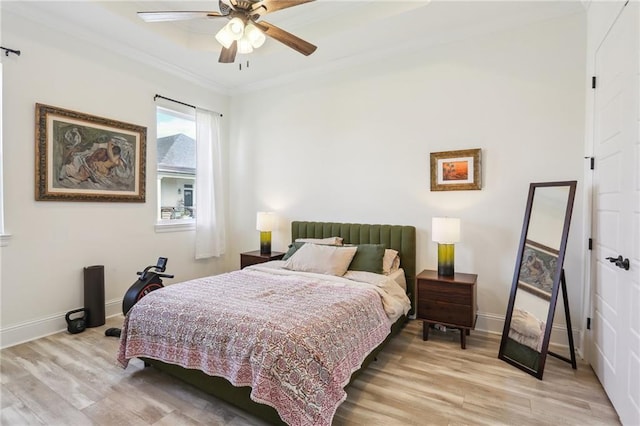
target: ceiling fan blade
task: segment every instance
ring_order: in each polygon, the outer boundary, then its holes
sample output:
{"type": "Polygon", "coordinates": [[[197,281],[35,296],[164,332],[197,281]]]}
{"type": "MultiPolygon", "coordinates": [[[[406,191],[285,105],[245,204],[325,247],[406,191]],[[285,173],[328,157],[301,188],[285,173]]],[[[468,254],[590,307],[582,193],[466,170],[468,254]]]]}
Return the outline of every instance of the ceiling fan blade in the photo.
{"type": "Polygon", "coordinates": [[[234,41],[228,49],[223,46],[219,57],[219,63],[233,63],[235,59],[237,51],[237,41],[234,41]]]}
{"type": "Polygon", "coordinates": [[[149,12],[137,12],[137,15],[146,22],[159,22],[178,21],[196,19],[226,17],[215,11],[151,11],[149,12]]]}
{"type": "Polygon", "coordinates": [[[264,8],[262,12],[257,12],[263,15],[287,8],[292,7],[306,3],[311,2],[316,0],[263,0],[256,3],[254,3],[251,9],[253,11],[258,11],[258,9],[264,8]]]}
{"type": "Polygon", "coordinates": [[[312,54],[318,47],[276,26],[265,21],[261,21],[253,23],[267,35],[273,38],[306,56],[312,54]]]}

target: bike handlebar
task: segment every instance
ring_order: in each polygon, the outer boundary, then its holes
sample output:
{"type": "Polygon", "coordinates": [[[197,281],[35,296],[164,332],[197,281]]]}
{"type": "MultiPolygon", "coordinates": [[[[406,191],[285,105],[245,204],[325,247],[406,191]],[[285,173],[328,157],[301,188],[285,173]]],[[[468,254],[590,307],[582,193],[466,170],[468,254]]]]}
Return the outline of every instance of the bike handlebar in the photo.
{"type": "Polygon", "coordinates": [[[167,278],[174,278],[174,275],[172,274],[161,274],[157,273],[156,275],[160,276],[158,277],[167,278]]]}
{"type": "Polygon", "coordinates": [[[143,277],[147,274],[150,269],[156,269],[156,271],[151,272],[153,273],[159,277],[164,278],[174,278],[174,275],[170,274],[164,274],[157,272],[157,268],[155,267],[158,265],[151,265],[146,267],[143,271],[138,271],[137,274],[143,277]]]}

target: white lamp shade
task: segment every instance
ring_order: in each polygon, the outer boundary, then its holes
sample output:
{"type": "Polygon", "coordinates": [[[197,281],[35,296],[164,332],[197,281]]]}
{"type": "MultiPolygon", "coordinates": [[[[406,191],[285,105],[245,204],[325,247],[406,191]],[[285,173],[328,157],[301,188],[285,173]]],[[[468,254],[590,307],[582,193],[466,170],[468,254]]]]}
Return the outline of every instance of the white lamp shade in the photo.
{"type": "Polygon", "coordinates": [[[247,38],[253,48],[258,48],[264,44],[266,37],[262,31],[253,24],[249,23],[245,28],[244,37],[242,38],[247,38]]]}
{"type": "Polygon", "coordinates": [[[444,244],[452,244],[460,241],[460,218],[438,217],[434,217],[432,220],[432,241],[444,244]]]}
{"type": "Polygon", "coordinates": [[[241,39],[238,40],[237,45],[238,50],[236,51],[240,54],[247,54],[252,52],[253,48],[251,43],[245,34],[241,39]]]}
{"type": "Polygon", "coordinates": [[[243,21],[239,18],[236,17],[231,19],[227,25],[228,30],[231,34],[234,40],[239,40],[242,36],[244,32],[244,28],[245,26],[243,21]]]}
{"type": "Polygon", "coordinates": [[[275,218],[273,212],[258,212],[257,215],[256,229],[263,232],[272,231],[274,227],[275,222],[275,218]]]}
{"type": "Polygon", "coordinates": [[[225,26],[216,34],[215,38],[219,43],[227,49],[229,48],[235,39],[233,37],[232,33],[230,33],[227,26],[225,26]]]}

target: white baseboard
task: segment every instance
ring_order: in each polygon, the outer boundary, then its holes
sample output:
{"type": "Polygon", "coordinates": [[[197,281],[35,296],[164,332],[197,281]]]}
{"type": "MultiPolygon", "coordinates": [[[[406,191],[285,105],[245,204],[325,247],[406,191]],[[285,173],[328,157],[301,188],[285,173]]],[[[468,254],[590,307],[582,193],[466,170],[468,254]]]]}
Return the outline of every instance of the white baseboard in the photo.
{"type": "MultiPolygon", "coordinates": [[[[55,314],[42,318],[17,324],[0,329],[0,349],[2,349],[39,338],[64,331],[68,328],[65,319],[66,312],[55,314]]],[[[108,317],[121,314],[122,308],[122,299],[115,299],[105,303],[105,315],[108,317]]]]}
{"type": "MultiPolygon", "coordinates": [[[[500,315],[481,313],[477,314],[476,330],[502,335],[505,317],[500,315]]],[[[554,352],[563,349],[568,351],[569,346],[568,341],[568,335],[566,325],[559,326],[553,325],[552,330],[550,344],[554,349],[554,352]]],[[[573,329],[573,333],[575,350],[579,356],[582,352],[580,347],[575,346],[582,341],[581,336],[581,331],[573,329]]]]}
{"type": "Polygon", "coordinates": [[[501,335],[503,331],[504,321],[505,317],[500,315],[491,314],[478,312],[477,317],[475,329],[481,331],[487,332],[493,334],[497,334],[501,335]]]}
{"type": "MultiPolygon", "coordinates": [[[[56,314],[43,318],[18,324],[0,329],[0,348],[5,348],[60,332],[66,331],[65,313],[56,314]]],[[[485,313],[477,313],[476,330],[500,335],[502,334],[504,322],[504,316],[485,313]]],[[[561,349],[563,348],[568,349],[567,329],[563,326],[553,326],[550,344],[555,348],[561,349]]],[[[115,299],[105,303],[105,309],[106,317],[109,317],[121,314],[122,304],[122,299],[115,299]]],[[[573,330],[574,342],[582,342],[579,330],[573,330]]],[[[580,354],[581,348],[576,347],[576,351],[580,354]]]]}

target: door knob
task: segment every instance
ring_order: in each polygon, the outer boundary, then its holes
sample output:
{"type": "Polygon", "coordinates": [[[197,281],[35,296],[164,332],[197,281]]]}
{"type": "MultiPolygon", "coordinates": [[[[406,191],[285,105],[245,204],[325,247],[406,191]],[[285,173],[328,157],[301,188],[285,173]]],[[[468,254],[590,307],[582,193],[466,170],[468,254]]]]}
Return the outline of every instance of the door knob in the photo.
{"type": "Polygon", "coordinates": [[[623,269],[628,270],[629,270],[630,266],[630,262],[628,258],[624,258],[620,254],[617,258],[609,257],[606,258],[607,261],[608,259],[611,263],[615,263],[616,266],[623,269]]]}

